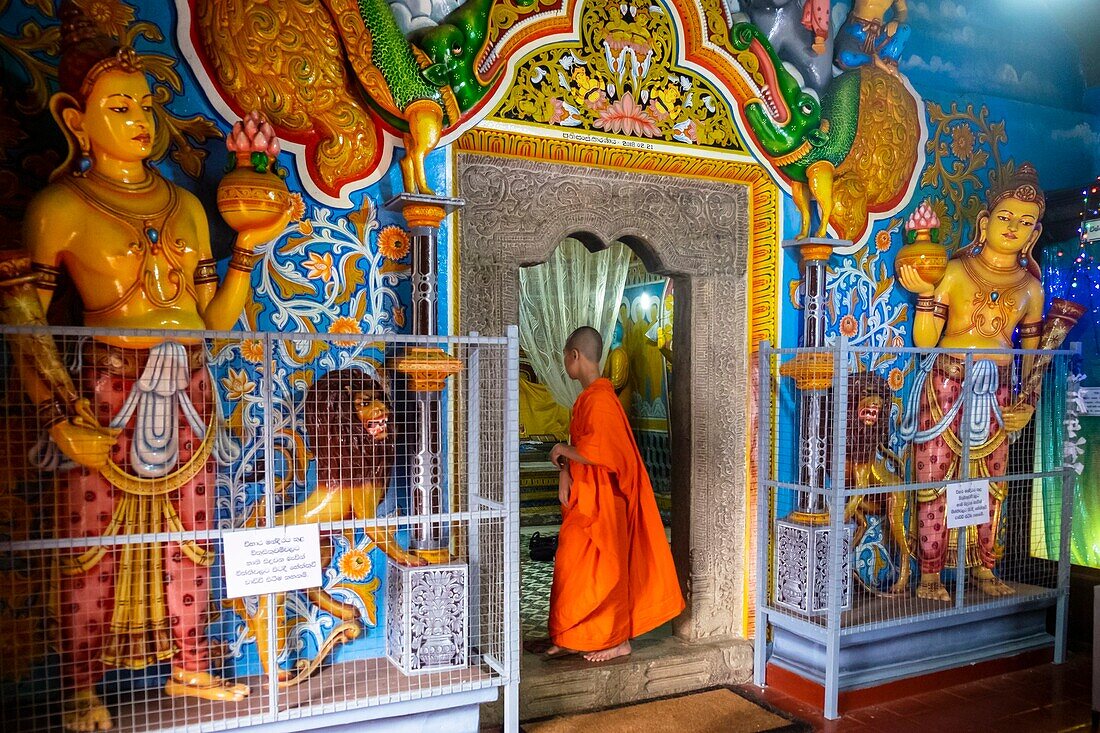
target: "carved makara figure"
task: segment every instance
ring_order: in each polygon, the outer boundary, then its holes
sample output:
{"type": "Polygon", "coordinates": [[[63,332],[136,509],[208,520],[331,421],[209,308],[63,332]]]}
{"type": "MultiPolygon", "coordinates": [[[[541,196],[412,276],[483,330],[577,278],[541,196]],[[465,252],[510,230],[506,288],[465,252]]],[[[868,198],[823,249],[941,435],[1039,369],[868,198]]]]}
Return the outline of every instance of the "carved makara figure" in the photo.
{"type": "MultiPolygon", "coordinates": [[[[58,387],[58,379],[39,368],[20,368],[20,374],[54,443],[77,467],[61,470],[54,503],[56,537],[73,540],[72,549],[60,551],[59,612],[65,729],[81,731],[107,730],[112,717],[93,689],[107,667],[139,669],[168,660],[173,668],[165,692],[217,700],[238,700],[250,691],[210,674],[205,628],[213,550],[201,541],[83,546],[79,539],[209,529],[214,518],[214,465],[208,460],[215,435],[214,402],[201,340],[119,334],[94,338],[84,345],[76,399],[58,387]]],[[[64,269],[84,304],[84,325],[115,329],[229,329],[236,322],[248,294],[256,247],[279,235],[291,217],[289,208],[262,227],[239,231],[227,277],[219,286],[211,251],[206,214],[197,198],[160,175],[149,163],[155,136],[152,95],[139,56],[101,36],[73,2],[61,4],[63,51],[59,68],[60,90],[49,105],[69,144],[69,157],[28,207],[23,229],[44,311],[64,269]]]]}
{"type": "MultiPolygon", "coordinates": [[[[969,443],[968,477],[975,479],[990,478],[989,521],[966,530],[967,563],[980,590],[992,596],[1008,595],[1015,592],[993,573],[1005,549],[999,529],[1007,485],[996,477],[1006,474],[1010,437],[1028,423],[1035,409],[1029,401],[1012,395],[1011,355],[976,354],[968,369],[963,359],[966,349],[1011,349],[1018,328],[1021,348],[1036,349],[1042,332],[1043,289],[1031,251],[1039,236],[1045,201],[1034,167],[1026,163],[991,192],[977,220],[975,241],[955,254],[938,284],[923,279],[912,264],[899,265],[897,275],[902,286],[918,295],[914,328],[914,344],[921,348],[938,347],[960,349],[958,353],[926,357],[921,365],[904,412],[902,438],[913,443],[916,481],[933,482],[959,478],[964,444],[969,443]],[[973,395],[964,411],[961,397],[967,390],[973,395]]],[[[951,558],[946,511],[947,498],[943,489],[917,491],[921,578],[917,596],[943,601],[951,599],[939,575],[951,558]]],[[[1023,374],[1032,372],[1033,358],[1023,359],[1023,374]]]]}
{"type": "Polygon", "coordinates": [[[755,66],[759,71],[751,76],[757,95],[744,103],[744,120],[761,153],[791,182],[791,193],[802,217],[798,240],[811,235],[812,201],[820,206],[820,219],[813,236],[826,237],[830,226],[839,238],[859,241],[868,230],[869,214],[889,210],[902,199],[916,171],[921,135],[921,107],[900,75],[869,65],[841,74],[830,83],[820,100],[789,71],[764,34],[753,25],[745,23],[734,26],[730,36],[746,67],[755,66]]]}

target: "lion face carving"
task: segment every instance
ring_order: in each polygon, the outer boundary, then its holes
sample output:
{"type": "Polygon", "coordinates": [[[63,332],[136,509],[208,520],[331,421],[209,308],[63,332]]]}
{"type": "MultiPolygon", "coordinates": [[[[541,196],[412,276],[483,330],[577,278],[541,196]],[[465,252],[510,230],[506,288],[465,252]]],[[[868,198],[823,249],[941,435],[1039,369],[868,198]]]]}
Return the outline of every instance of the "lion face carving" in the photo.
{"type": "Polygon", "coordinates": [[[370,483],[383,488],[388,484],[394,457],[394,438],[386,392],[382,384],[367,372],[356,369],[340,369],[328,373],[318,379],[305,398],[305,416],[309,439],[316,460],[318,484],[333,487],[349,487],[370,483]]]}
{"type": "Polygon", "coordinates": [[[848,463],[869,463],[874,461],[881,447],[889,445],[891,391],[885,379],[873,372],[861,372],[849,375],[847,414],[846,459],[848,463]]]}

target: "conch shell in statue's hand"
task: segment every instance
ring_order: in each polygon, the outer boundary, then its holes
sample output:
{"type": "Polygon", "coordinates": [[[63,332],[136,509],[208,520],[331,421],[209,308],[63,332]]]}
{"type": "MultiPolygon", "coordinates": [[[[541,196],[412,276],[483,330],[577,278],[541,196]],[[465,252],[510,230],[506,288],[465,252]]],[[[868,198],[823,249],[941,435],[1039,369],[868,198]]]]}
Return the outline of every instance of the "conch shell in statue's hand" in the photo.
{"type": "Polygon", "coordinates": [[[304,212],[304,201],[300,195],[289,191],[283,178],[278,174],[276,162],[281,147],[273,129],[258,112],[254,111],[235,124],[226,141],[227,150],[234,156],[235,166],[228,172],[219,185],[217,195],[218,209],[227,223],[239,234],[236,246],[249,251],[278,237],[292,220],[300,219],[304,212]]]}

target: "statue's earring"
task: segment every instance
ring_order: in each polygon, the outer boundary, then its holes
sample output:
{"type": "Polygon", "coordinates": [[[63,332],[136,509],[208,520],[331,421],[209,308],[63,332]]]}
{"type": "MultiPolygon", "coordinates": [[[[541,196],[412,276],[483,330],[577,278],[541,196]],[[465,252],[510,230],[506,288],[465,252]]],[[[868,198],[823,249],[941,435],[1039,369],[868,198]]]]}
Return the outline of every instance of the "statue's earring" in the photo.
{"type": "Polygon", "coordinates": [[[81,156],[78,160],[77,167],[77,175],[84,176],[92,169],[93,161],[90,155],[90,148],[86,139],[81,136],[78,140],[81,150],[81,156]]]}

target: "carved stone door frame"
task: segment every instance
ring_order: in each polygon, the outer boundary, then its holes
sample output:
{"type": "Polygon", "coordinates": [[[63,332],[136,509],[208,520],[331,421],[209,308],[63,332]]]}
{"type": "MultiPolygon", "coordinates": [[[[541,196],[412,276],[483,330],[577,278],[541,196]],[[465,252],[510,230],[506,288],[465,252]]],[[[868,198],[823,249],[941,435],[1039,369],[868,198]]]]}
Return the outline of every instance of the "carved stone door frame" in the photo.
{"type": "Polygon", "coordinates": [[[688,607],[674,625],[676,636],[691,642],[745,635],[752,591],[746,582],[749,554],[748,440],[750,428],[750,339],[752,335],[749,259],[757,223],[750,216],[754,194],[748,185],[460,152],[457,158],[458,194],[468,202],[458,215],[459,330],[499,333],[519,319],[519,267],[544,262],[563,239],[571,236],[599,249],[619,240],[630,245],[651,271],[675,280],[673,398],[671,402],[673,551],[688,607]]]}

